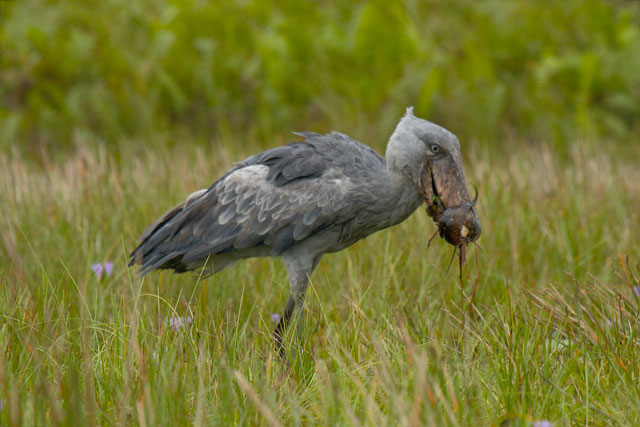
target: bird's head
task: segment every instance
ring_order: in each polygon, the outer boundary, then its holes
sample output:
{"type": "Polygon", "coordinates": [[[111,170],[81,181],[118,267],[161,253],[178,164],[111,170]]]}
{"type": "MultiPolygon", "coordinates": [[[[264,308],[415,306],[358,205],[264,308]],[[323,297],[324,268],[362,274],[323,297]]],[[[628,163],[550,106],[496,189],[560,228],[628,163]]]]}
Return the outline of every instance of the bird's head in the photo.
{"type": "Polygon", "coordinates": [[[468,241],[475,241],[480,235],[480,224],[474,209],[475,201],[472,201],[466,188],[459,142],[454,134],[435,124],[415,116],[411,106],[397,126],[388,143],[386,157],[389,167],[409,177],[419,190],[427,206],[427,212],[438,224],[446,209],[455,208],[459,210],[468,208],[468,215],[464,215],[464,223],[458,226],[466,227],[465,234],[468,241]]]}

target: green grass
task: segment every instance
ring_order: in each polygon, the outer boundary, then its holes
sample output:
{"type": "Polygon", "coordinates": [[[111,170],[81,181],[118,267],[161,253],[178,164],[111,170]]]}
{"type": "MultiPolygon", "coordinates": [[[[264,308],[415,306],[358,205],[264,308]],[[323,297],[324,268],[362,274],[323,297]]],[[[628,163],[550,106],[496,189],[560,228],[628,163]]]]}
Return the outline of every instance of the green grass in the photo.
{"type": "MultiPolygon", "coordinates": [[[[125,259],[144,227],[191,192],[208,185],[232,164],[258,148],[226,142],[204,148],[182,143],[161,144],[152,151],[139,144],[113,152],[80,144],[73,155],[36,165],[17,154],[0,154],[0,282],[0,350],[0,425],[86,424],[195,425],[263,424],[301,425],[492,425],[517,417],[511,426],[546,419],[561,425],[640,425],[639,300],[631,287],[638,286],[640,171],[637,167],[639,148],[619,149],[578,143],[560,153],[545,145],[510,144],[502,153],[478,143],[464,143],[467,179],[480,189],[481,251],[470,250],[469,275],[461,291],[456,263],[446,272],[452,249],[440,239],[427,250],[427,239],[436,229],[422,209],[403,224],[377,234],[340,253],[325,257],[313,276],[306,304],[305,329],[287,338],[304,342],[284,363],[271,351],[271,313],[281,312],[288,295],[287,273],[279,260],[249,260],[208,279],[157,271],[139,281],[125,259]],[[90,269],[92,262],[114,261],[114,275],[99,282],[90,269]],[[169,324],[171,316],[191,317],[194,321],[174,331],[169,324]]],[[[381,152],[383,141],[371,141],[381,152]]]]}

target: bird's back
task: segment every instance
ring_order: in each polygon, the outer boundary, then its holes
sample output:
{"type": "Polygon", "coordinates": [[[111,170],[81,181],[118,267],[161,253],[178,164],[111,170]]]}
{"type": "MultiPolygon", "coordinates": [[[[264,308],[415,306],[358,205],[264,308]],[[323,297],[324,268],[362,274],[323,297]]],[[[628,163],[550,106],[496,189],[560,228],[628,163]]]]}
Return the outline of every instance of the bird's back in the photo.
{"type": "Polygon", "coordinates": [[[239,257],[262,255],[280,255],[298,243],[324,230],[349,222],[363,209],[372,204],[374,195],[368,190],[385,167],[385,160],[371,148],[337,132],[324,135],[306,132],[300,134],[305,140],[265,151],[240,162],[205,191],[199,192],[165,214],[142,235],[139,246],[131,253],[131,264],[140,264],[142,275],[157,268],[171,268],[179,272],[189,270],[201,265],[212,255],[214,259],[235,254],[239,257]]]}

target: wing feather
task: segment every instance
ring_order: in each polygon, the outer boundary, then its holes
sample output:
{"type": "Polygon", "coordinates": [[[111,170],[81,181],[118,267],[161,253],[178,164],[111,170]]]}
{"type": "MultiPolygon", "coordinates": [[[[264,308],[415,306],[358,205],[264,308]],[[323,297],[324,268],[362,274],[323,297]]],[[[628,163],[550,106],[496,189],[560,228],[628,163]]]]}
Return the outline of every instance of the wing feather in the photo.
{"type": "Polygon", "coordinates": [[[271,255],[279,255],[300,241],[330,226],[347,222],[374,200],[369,196],[354,191],[366,176],[367,170],[378,170],[384,167],[384,159],[368,147],[336,132],[326,135],[303,133],[306,141],[272,149],[246,159],[222,177],[205,192],[196,192],[184,203],[167,212],[142,235],[140,244],[131,254],[131,263],[141,264],[143,274],[157,268],[172,268],[181,272],[191,267],[195,261],[204,260],[209,256],[261,246],[267,247],[271,255]]]}

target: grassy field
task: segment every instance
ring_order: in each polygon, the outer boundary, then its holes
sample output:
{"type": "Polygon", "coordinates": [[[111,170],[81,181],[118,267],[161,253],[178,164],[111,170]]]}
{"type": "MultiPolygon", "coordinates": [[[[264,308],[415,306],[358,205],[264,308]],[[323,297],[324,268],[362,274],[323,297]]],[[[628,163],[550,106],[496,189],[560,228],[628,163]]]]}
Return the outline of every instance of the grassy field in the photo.
{"type": "MultiPolygon", "coordinates": [[[[639,148],[576,143],[560,153],[547,144],[505,144],[501,150],[463,141],[467,178],[480,192],[478,212],[483,226],[480,251],[470,250],[468,275],[461,286],[456,263],[446,271],[453,249],[438,239],[427,251],[427,240],[436,229],[422,209],[403,224],[377,234],[340,253],[325,257],[313,276],[306,303],[306,329],[287,338],[304,344],[284,362],[270,348],[271,314],[281,312],[288,295],[287,273],[279,260],[250,260],[209,279],[157,271],[139,281],[125,263],[137,237],[151,221],[191,192],[206,186],[235,162],[259,149],[254,145],[219,140],[206,146],[164,142],[152,151],[139,144],[115,150],[82,145],[69,157],[35,163],[15,153],[0,153],[0,312],[3,319],[0,329],[0,425],[87,424],[194,425],[495,425],[510,419],[510,425],[527,425],[544,419],[560,425],[640,425],[640,282],[638,233],[640,189],[639,148]],[[113,261],[113,274],[98,279],[90,266],[113,261]]],[[[383,139],[369,142],[382,152],[383,139]]]]}

